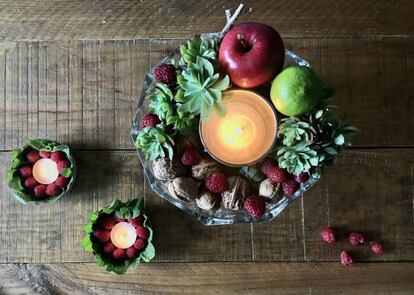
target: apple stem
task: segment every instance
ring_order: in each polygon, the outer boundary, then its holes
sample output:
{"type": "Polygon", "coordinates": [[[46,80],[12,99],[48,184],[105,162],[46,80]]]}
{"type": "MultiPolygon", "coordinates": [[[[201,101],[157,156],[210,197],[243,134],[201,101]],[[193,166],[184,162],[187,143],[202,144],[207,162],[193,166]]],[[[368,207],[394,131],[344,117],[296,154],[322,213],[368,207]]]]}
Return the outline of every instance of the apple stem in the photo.
{"type": "Polygon", "coordinates": [[[241,3],[240,4],[233,14],[232,16],[230,10],[226,10],[225,12],[227,21],[226,24],[222,30],[220,34],[220,38],[222,38],[226,32],[227,33],[229,31],[241,13],[244,7],[244,5],[245,4],[241,3]]]}

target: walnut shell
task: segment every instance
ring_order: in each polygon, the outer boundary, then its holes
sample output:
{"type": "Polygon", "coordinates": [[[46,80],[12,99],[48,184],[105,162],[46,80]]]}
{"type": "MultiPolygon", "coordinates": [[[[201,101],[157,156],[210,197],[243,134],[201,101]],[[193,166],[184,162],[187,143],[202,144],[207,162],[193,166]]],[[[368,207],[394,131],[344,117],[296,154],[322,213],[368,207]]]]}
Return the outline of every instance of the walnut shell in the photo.
{"type": "Polygon", "coordinates": [[[265,179],[260,183],[259,190],[259,195],[265,198],[267,202],[272,202],[277,200],[283,197],[283,192],[281,184],[274,184],[269,180],[271,179],[265,179]]]}
{"type": "Polygon", "coordinates": [[[206,177],[214,172],[222,170],[221,169],[221,165],[217,162],[213,160],[209,159],[202,159],[200,163],[196,165],[192,166],[192,176],[197,180],[201,181],[205,179],[206,177]]]}
{"type": "Polygon", "coordinates": [[[154,176],[158,179],[162,181],[168,181],[185,174],[187,170],[185,166],[181,164],[182,163],[177,160],[173,159],[172,161],[168,158],[160,158],[153,161],[152,164],[154,176]]]}
{"type": "Polygon", "coordinates": [[[168,186],[168,190],[173,197],[180,200],[188,202],[193,201],[198,195],[198,183],[195,181],[190,177],[178,177],[173,180],[174,181],[169,182],[168,186]]]}
{"type": "Polygon", "coordinates": [[[247,180],[240,176],[233,176],[228,178],[229,185],[229,189],[222,193],[222,206],[227,209],[235,210],[239,210],[243,208],[243,204],[246,197],[250,194],[251,190],[250,184],[247,180]]]}
{"type": "Polygon", "coordinates": [[[204,210],[210,210],[214,208],[218,207],[221,201],[220,197],[217,195],[207,191],[203,191],[196,199],[196,203],[198,207],[204,210]]]}

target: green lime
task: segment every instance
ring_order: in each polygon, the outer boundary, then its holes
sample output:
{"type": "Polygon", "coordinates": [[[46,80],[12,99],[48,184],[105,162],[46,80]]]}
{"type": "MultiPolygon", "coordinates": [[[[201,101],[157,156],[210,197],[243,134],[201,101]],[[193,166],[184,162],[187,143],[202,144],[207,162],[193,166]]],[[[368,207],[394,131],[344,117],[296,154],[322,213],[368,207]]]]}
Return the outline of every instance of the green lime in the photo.
{"type": "Polygon", "coordinates": [[[276,77],[272,83],[270,94],[272,102],[279,112],[287,116],[297,116],[302,115],[312,110],[318,103],[323,86],[323,83],[319,76],[310,68],[301,66],[295,66],[293,67],[289,67],[285,69],[278,75],[276,77]]]}

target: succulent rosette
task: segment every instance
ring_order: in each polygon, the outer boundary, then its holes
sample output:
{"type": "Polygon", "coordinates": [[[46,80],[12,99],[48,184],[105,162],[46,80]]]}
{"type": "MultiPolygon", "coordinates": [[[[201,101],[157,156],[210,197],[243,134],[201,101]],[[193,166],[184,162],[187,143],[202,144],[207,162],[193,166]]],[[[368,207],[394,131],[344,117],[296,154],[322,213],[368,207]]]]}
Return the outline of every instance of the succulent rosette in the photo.
{"type": "Polygon", "coordinates": [[[46,203],[54,203],[69,191],[73,185],[76,177],[76,166],[74,158],[68,146],[49,139],[28,139],[24,146],[14,149],[11,154],[11,164],[10,169],[7,174],[8,186],[12,191],[15,198],[22,203],[26,204],[30,202],[35,204],[46,203]],[[57,170],[56,177],[53,182],[46,184],[39,183],[35,178],[33,174],[33,168],[38,161],[45,158],[50,159],[57,170]]]}
{"type": "Polygon", "coordinates": [[[142,211],[142,198],[138,198],[125,202],[116,199],[110,204],[97,211],[93,212],[89,217],[84,229],[86,234],[82,241],[83,248],[88,252],[92,252],[98,265],[102,267],[106,267],[106,271],[116,274],[124,274],[130,268],[135,269],[141,261],[148,262],[152,260],[155,256],[155,248],[152,243],[153,233],[149,219],[142,211]],[[111,239],[111,230],[118,224],[123,222],[132,225],[136,233],[136,239],[131,247],[124,249],[119,248],[115,246],[111,239]]]}

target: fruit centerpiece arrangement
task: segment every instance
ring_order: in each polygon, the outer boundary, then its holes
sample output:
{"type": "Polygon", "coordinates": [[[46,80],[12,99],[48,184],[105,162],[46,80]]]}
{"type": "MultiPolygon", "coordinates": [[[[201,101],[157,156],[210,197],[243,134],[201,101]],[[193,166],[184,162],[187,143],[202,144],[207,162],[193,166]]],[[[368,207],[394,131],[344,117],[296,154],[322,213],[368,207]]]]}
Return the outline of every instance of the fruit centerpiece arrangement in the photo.
{"type": "Polygon", "coordinates": [[[8,186],[13,190],[13,195],[16,199],[24,204],[30,202],[37,204],[46,202],[52,203],[60,199],[65,193],[69,191],[74,182],[76,174],[76,168],[74,159],[68,146],[60,144],[54,141],[46,139],[29,139],[23,147],[12,150],[11,167],[7,174],[8,186]]]}
{"type": "Polygon", "coordinates": [[[175,52],[168,56],[147,75],[131,135],[153,190],[180,208],[198,217],[201,222],[207,224],[222,224],[270,220],[319,179],[323,167],[331,162],[347,143],[355,128],[345,123],[332,112],[334,89],[324,83],[305,61],[285,48],[279,33],[270,26],[259,23],[244,23],[232,26],[243,6],[241,5],[232,16],[227,11],[228,21],[222,32],[193,36],[175,52]]]}

